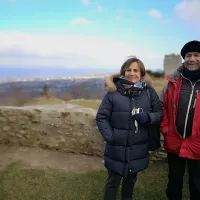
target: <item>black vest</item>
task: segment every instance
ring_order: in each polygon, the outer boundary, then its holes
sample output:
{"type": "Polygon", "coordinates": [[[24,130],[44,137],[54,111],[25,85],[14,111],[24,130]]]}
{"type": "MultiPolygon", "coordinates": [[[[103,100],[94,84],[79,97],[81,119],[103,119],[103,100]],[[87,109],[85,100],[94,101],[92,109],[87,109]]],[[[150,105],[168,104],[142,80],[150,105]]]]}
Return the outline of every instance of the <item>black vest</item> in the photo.
{"type": "Polygon", "coordinates": [[[180,91],[178,107],[178,110],[176,120],[176,126],[179,134],[182,136],[184,135],[184,130],[185,124],[187,124],[186,129],[186,133],[185,138],[189,137],[192,133],[192,128],[194,115],[196,100],[195,100],[197,96],[197,92],[200,91],[200,81],[195,82],[191,84],[191,81],[190,81],[185,78],[183,78],[182,85],[180,91]],[[190,96],[192,92],[192,84],[194,87],[191,103],[189,103],[190,101],[190,96]],[[188,116],[187,120],[186,118],[188,109],[189,109],[188,116]]]}

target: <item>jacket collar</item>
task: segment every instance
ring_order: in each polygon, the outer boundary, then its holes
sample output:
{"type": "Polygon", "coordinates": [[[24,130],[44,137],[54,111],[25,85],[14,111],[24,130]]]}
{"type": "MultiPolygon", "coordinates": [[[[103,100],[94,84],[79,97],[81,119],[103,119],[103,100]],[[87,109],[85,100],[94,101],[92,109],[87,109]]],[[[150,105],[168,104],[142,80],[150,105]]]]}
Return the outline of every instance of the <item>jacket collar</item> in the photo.
{"type": "MultiPolygon", "coordinates": [[[[109,92],[113,92],[117,91],[116,81],[120,78],[120,74],[118,73],[116,74],[114,74],[108,77],[108,78],[105,82],[105,89],[109,92]]],[[[150,76],[149,75],[145,75],[143,78],[146,83],[147,87],[151,87],[153,83],[152,84],[152,80],[150,76]]]]}

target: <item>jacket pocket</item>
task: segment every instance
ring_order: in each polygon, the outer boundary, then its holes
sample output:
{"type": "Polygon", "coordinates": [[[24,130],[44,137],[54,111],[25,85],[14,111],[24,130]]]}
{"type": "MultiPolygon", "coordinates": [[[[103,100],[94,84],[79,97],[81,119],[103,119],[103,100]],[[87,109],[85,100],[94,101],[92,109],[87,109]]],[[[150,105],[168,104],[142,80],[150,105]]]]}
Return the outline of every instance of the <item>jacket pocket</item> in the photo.
{"type": "Polygon", "coordinates": [[[124,146],[126,146],[128,137],[128,130],[120,129],[114,129],[113,132],[113,145],[124,146]]]}
{"type": "Polygon", "coordinates": [[[126,154],[125,155],[126,151],[126,147],[124,146],[117,146],[106,144],[106,145],[104,153],[105,156],[113,160],[124,162],[125,162],[126,154]]]}
{"type": "Polygon", "coordinates": [[[171,152],[178,153],[179,153],[182,142],[182,140],[174,131],[170,130],[169,131],[167,134],[164,134],[164,145],[165,149],[171,152]]]}

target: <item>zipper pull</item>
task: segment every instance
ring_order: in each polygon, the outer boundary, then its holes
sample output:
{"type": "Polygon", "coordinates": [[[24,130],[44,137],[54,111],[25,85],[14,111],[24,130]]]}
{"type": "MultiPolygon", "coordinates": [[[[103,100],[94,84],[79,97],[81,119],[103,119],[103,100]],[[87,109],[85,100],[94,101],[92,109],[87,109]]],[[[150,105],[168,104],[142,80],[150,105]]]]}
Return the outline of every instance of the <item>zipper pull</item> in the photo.
{"type": "Polygon", "coordinates": [[[195,108],[196,104],[196,100],[198,95],[199,90],[196,90],[196,96],[194,100],[193,108],[195,108]]]}
{"type": "Polygon", "coordinates": [[[138,131],[138,122],[135,120],[134,124],[135,122],[135,133],[139,132],[138,131]]]}

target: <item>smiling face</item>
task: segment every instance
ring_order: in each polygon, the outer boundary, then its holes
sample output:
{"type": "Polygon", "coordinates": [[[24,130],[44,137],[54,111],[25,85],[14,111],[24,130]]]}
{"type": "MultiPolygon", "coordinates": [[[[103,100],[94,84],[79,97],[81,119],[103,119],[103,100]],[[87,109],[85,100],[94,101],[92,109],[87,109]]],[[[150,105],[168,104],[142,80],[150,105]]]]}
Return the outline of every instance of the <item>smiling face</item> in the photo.
{"type": "Polygon", "coordinates": [[[138,62],[132,62],[128,68],[126,68],[125,73],[125,79],[126,79],[134,83],[136,83],[140,81],[141,79],[141,72],[138,62]]]}
{"type": "Polygon", "coordinates": [[[191,71],[193,71],[200,70],[200,53],[198,52],[191,52],[187,53],[184,60],[184,64],[187,69],[191,71]]]}

